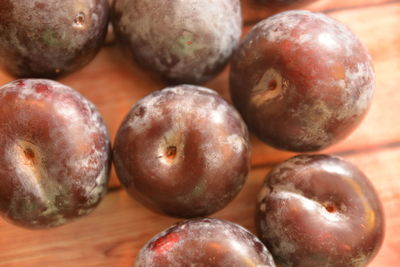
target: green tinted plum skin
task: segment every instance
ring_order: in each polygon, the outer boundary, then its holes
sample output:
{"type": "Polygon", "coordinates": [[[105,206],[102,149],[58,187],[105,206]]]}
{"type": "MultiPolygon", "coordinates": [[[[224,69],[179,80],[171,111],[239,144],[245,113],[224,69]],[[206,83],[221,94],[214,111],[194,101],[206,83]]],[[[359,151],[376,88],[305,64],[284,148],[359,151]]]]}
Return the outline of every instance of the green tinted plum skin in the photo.
{"type": "Polygon", "coordinates": [[[232,60],[230,76],[230,91],[233,103],[240,113],[251,131],[264,142],[278,149],[302,152],[322,150],[346,138],[359,124],[366,114],[372,101],[375,84],[375,76],[371,59],[366,49],[359,40],[345,25],[323,14],[304,11],[286,11],[268,18],[257,24],[242,41],[232,60]]]}
{"type": "Polygon", "coordinates": [[[40,0],[21,0],[17,1],[7,0],[0,0],[0,66],[13,76],[27,78],[58,78],[81,68],[90,62],[100,49],[106,36],[109,14],[109,6],[107,0],[74,0],[66,1],[50,0],[46,1],[40,0]]]}
{"type": "Polygon", "coordinates": [[[111,160],[111,152],[109,136],[101,116],[94,105],[73,89],[54,81],[42,79],[20,79],[0,87],[0,215],[10,222],[19,226],[34,229],[48,228],[61,225],[90,213],[101,201],[107,190],[111,160]]]}
{"type": "Polygon", "coordinates": [[[252,266],[275,267],[275,264],[271,255],[257,237],[239,225],[224,220],[207,218],[200,218],[181,222],[163,231],[155,236],[142,248],[137,257],[134,265],[135,267],[184,266],[209,267],[214,266],[228,267],[235,266],[252,266]]]}
{"type": "Polygon", "coordinates": [[[242,29],[242,21],[240,0],[225,0],[213,1],[191,0],[184,1],[176,0],[138,0],[134,1],[126,0],[115,0],[112,7],[112,21],[116,39],[123,48],[125,53],[131,57],[137,64],[158,74],[172,84],[201,84],[209,80],[222,70],[238,45],[242,29]]]}
{"type": "Polygon", "coordinates": [[[292,158],[276,166],[266,178],[259,195],[256,211],[256,227],[260,238],[271,252],[276,262],[284,266],[306,266],[359,267],[364,266],[374,258],[381,246],[384,236],[385,223],[383,209],[376,191],[363,173],[354,165],[338,157],[326,155],[301,155],[292,158]]]}
{"type": "Polygon", "coordinates": [[[114,144],[113,159],[117,175],[129,194],[151,209],[171,216],[189,218],[205,216],[223,208],[236,196],[241,189],[246,179],[250,166],[250,147],[247,128],[235,109],[214,91],[198,86],[182,85],[156,91],[142,99],[131,109],[122,123],[117,133],[114,144]]]}

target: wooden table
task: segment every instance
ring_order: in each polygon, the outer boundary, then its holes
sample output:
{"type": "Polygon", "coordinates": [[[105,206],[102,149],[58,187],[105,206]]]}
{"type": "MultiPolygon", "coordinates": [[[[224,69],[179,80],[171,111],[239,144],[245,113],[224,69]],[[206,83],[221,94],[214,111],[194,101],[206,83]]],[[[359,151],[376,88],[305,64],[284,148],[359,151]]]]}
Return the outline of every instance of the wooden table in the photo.
{"type": "MultiPolygon", "coordinates": [[[[380,252],[370,265],[374,267],[393,267],[400,266],[400,117],[399,113],[400,99],[400,0],[321,0],[303,8],[323,12],[347,24],[368,47],[374,61],[377,77],[377,88],[372,108],[360,127],[346,140],[322,152],[340,155],[357,165],[365,172],[377,189],[383,202],[386,214],[386,237],[380,252]]],[[[149,238],[179,220],[156,214],[146,209],[129,197],[120,186],[113,171],[110,183],[110,190],[101,204],[92,214],[69,224],[54,229],[33,231],[21,229],[0,220],[0,266],[130,266],[139,250],[149,238]]],[[[92,63],[83,69],[60,81],[76,89],[97,105],[104,117],[113,139],[120,122],[133,103],[153,90],[164,88],[165,84],[156,77],[126,62],[116,46],[112,43],[105,46],[92,63]]],[[[255,197],[265,176],[275,164],[293,155],[293,153],[278,151],[253,138],[253,168],[243,191],[226,208],[212,216],[229,220],[240,224],[254,232],[253,217],[255,197]]],[[[246,31],[259,20],[277,12],[252,4],[250,0],[242,1],[246,31]]],[[[205,85],[216,90],[228,99],[227,69],[217,77],[205,85]]],[[[14,79],[0,71],[0,85],[14,79]]]]}

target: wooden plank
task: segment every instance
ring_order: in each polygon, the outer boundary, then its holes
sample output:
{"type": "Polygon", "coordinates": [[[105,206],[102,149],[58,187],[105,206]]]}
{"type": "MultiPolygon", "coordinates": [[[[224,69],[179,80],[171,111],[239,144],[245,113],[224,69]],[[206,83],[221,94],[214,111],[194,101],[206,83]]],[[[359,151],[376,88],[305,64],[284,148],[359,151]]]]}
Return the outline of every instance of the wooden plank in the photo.
{"type": "MultiPolygon", "coordinates": [[[[336,11],[362,9],[368,7],[377,7],[388,4],[393,3],[398,1],[396,0],[354,0],[350,1],[346,0],[318,0],[318,1],[310,3],[309,4],[297,7],[294,9],[304,9],[313,11],[320,12],[328,13],[336,11]]],[[[253,24],[258,21],[274,14],[280,12],[290,9],[293,9],[293,6],[288,6],[280,8],[274,8],[266,4],[259,4],[254,0],[241,0],[243,12],[244,22],[247,25],[253,24]]]]}

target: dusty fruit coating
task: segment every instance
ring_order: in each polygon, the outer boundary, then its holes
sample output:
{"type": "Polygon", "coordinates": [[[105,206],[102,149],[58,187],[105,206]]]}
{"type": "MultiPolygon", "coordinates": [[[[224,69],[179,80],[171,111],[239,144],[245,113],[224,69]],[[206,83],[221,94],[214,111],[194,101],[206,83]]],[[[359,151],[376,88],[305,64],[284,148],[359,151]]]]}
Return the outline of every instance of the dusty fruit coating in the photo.
{"type": "Polygon", "coordinates": [[[242,22],[240,0],[220,0],[216,1],[188,0],[184,1],[178,0],[115,0],[113,4],[112,20],[116,36],[119,41],[139,65],[146,67],[160,74],[168,80],[178,83],[200,84],[212,78],[225,66],[232,53],[237,46],[241,35],[242,22]]]}
{"type": "Polygon", "coordinates": [[[358,267],[365,266],[377,253],[382,243],[384,235],[384,216],[381,203],[372,185],[361,171],[355,166],[340,158],[326,155],[302,155],[290,159],[276,166],[267,177],[259,195],[257,207],[256,222],[258,232],[261,239],[274,256],[275,261],[283,266],[307,266],[358,267]]]}
{"type": "Polygon", "coordinates": [[[116,136],[113,157],[118,177],[129,193],[148,207],[172,216],[188,218],[210,214],[226,206],[241,189],[245,181],[249,170],[250,150],[247,128],[237,112],[223,99],[214,91],[202,87],[187,85],[182,85],[154,92],[141,100],[132,108],[122,123],[116,136]]]}
{"type": "Polygon", "coordinates": [[[49,0],[0,0],[0,66],[14,76],[28,78],[55,78],[69,73],[82,67],[91,61],[100,49],[106,35],[109,13],[109,6],[106,0],[71,0],[67,1],[49,0]]]}
{"type": "Polygon", "coordinates": [[[135,267],[159,267],[157,266],[170,267],[193,266],[200,267],[241,267],[250,266],[275,267],[275,264],[270,253],[260,241],[257,237],[242,227],[234,223],[218,219],[200,218],[179,223],[154,236],[141,250],[136,258],[135,267]]]}
{"type": "Polygon", "coordinates": [[[354,34],[345,26],[339,22],[322,14],[305,11],[287,11],[271,17],[257,24],[243,41],[233,59],[230,77],[230,90],[233,101],[249,127],[259,138],[268,144],[277,148],[295,151],[316,151],[334,144],[348,136],[359,124],[367,112],[371,103],[375,82],[373,67],[369,54],[354,34]]]}
{"type": "Polygon", "coordinates": [[[0,212],[7,220],[18,225],[30,228],[44,228],[60,225],[91,212],[99,203],[106,191],[110,167],[110,144],[108,134],[100,114],[92,104],[77,92],[70,88],[54,81],[38,79],[27,79],[12,82],[0,87],[0,212]]]}

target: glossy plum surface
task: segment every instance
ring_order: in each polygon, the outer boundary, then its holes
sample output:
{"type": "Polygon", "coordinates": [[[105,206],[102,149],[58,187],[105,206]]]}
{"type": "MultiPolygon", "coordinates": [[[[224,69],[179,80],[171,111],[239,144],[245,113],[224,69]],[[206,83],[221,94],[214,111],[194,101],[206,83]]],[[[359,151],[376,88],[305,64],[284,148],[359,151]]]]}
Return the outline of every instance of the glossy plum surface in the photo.
{"type": "Polygon", "coordinates": [[[18,225],[30,228],[44,228],[60,225],[91,212],[98,204],[106,192],[110,166],[110,143],[106,128],[100,115],[94,106],[81,95],[69,87],[53,81],[38,79],[26,79],[12,82],[0,87],[0,214],[9,221],[18,225]]]}
{"type": "Polygon", "coordinates": [[[301,155],[290,159],[276,166],[267,177],[260,193],[257,206],[256,224],[260,239],[264,242],[273,255],[276,261],[284,266],[325,266],[336,267],[365,266],[377,253],[382,243],[384,236],[384,215],[380,201],[372,185],[361,171],[355,166],[339,157],[324,155],[301,155]]]}
{"type": "Polygon", "coordinates": [[[249,170],[250,150],[247,128],[235,109],[214,91],[198,86],[182,85],[156,91],[142,99],[131,109],[122,123],[115,139],[113,158],[118,176],[121,182],[132,196],[147,206],[172,216],[183,217],[191,217],[202,216],[212,213],[226,206],[241,189],[246,179],[249,170]]]}
{"type": "Polygon", "coordinates": [[[226,221],[217,219],[201,218],[179,223],[154,236],[141,250],[136,258],[135,267],[182,267],[186,266],[207,267],[242,267],[249,266],[276,267],[271,255],[257,237],[239,225],[226,221]]]}
{"type": "Polygon", "coordinates": [[[113,12],[112,19],[116,38],[129,54],[133,56],[135,62],[159,74],[168,80],[178,83],[200,84],[210,79],[223,69],[239,41],[242,28],[242,22],[240,0],[223,0],[213,1],[191,0],[182,1],[178,0],[134,0],[115,0],[113,4],[113,12]]]}
{"type": "Polygon", "coordinates": [[[287,11],[268,18],[257,24],[244,39],[233,59],[230,77],[230,90],[233,102],[243,117],[250,130],[263,141],[276,148],[301,152],[321,150],[347,137],[359,124],[369,109],[375,85],[375,77],[371,59],[366,49],[352,32],[343,24],[323,14],[304,11],[287,11]]]}
{"type": "Polygon", "coordinates": [[[3,68],[13,76],[27,78],[56,78],[81,68],[92,60],[102,46],[107,30],[109,11],[107,0],[70,0],[66,1],[50,0],[0,0],[0,67],[3,68]]]}

